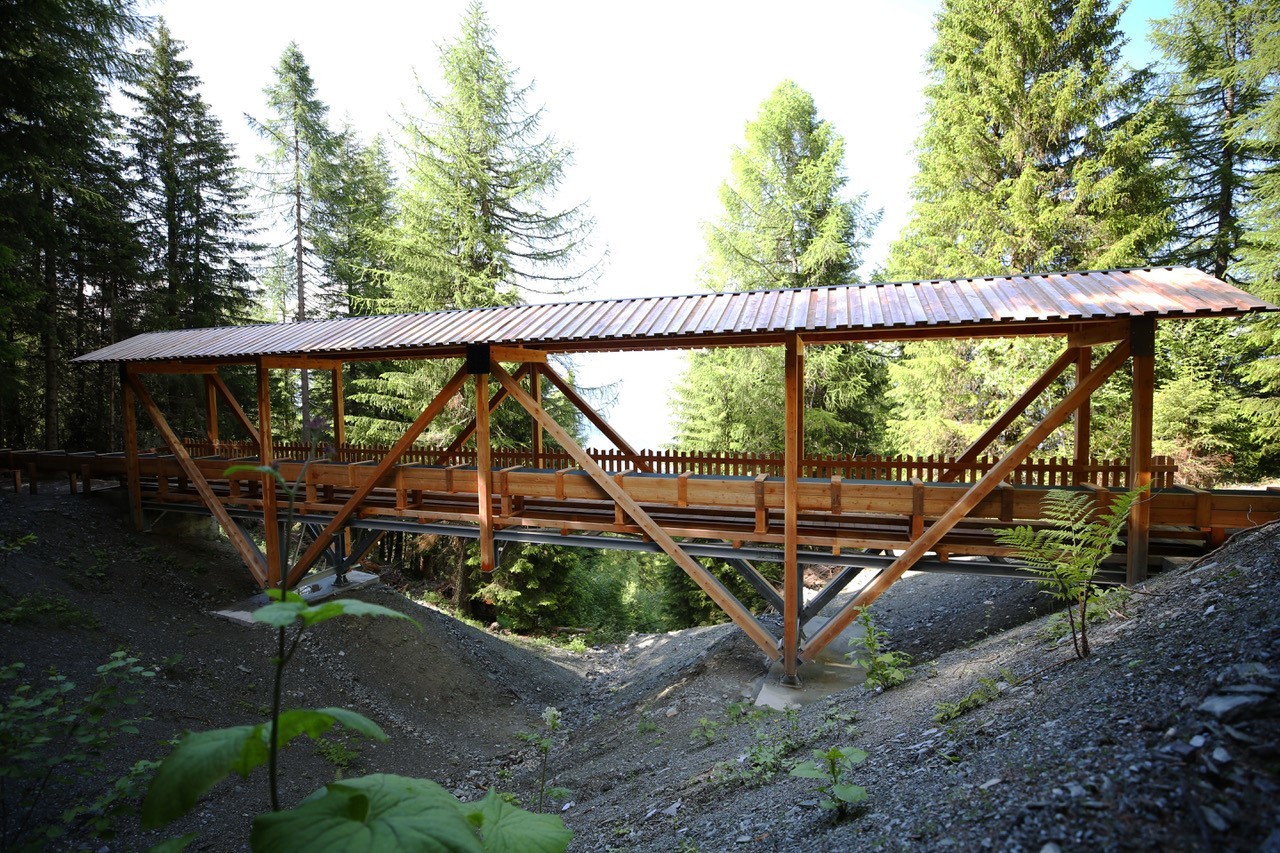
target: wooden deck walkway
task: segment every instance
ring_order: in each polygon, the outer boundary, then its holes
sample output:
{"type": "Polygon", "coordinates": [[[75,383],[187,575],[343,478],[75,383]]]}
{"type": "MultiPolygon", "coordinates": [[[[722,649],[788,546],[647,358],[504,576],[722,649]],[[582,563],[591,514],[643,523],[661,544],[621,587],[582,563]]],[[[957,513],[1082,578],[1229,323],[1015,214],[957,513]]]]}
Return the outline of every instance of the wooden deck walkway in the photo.
{"type": "MultiPolygon", "coordinates": [[[[803,563],[867,566],[866,552],[901,550],[922,535],[969,488],[968,483],[850,479],[835,475],[799,479],[797,528],[803,563]]],[[[775,474],[653,473],[626,468],[610,472],[612,480],[670,534],[685,540],[710,540],[702,556],[751,554],[751,560],[782,559],[784,542],[784,480],[775,474]]],[[[495,467],[490,477],[490,511],[496,538],[502,542],[504,529],[526,531],[507,539],[630,549],[647,535],[585,471],[575,468],[495,467]]],[[[477,469],[468,464],[436,465],[412,461],[395,466],[366,497],[350,526],[360,529],[435,532],[443,525],[454,535],[471,535],[480,521],[477,469]]],[[[1157,470],[1164,469],[1150,502],[1154,566],[1163,555],[1219,544],[1230,531],[1280,519],[1280,489],[1207,491],[1167,484],[1173,466],[1157,459],[1157,470]]],[[[1051,488],[1089,489],[1105,504],[1110,489],[1087,482],[1078,486],[1005,482],[977,504],[932,550],[936,557],[927,568],[987,574],[1017,574],[1016,568],[987,560],[955,561],[956,557],[1006,557],[1009,552],[994,542],[993,529],[1039,522],[1041,500],[1051,488]]],[[[300,523],[327,523],[373,474],[372,460],[386,456],[386,449],[366,448],[334,455],[366,455],[368,460],[340,462],[289,457],[289,446],[280,446],[276,461],[284,479],[299,486],[294,510],[300,523]]],[[[0,450],[0,471],[9,471],[16,491],[24,474],[33,492],[40,477],[67,475],[72,489],[87,489],[91,480],[127,478],[126,455],[0,450]]],[[[244,519],[263,517],[262,476],[246,472],[227,476],[230,466],[258,464],[257,456],[199,455],[192,459],[222,506],[244,519]]],[[[149,509],[209,512],[175,455],[149,451],[138,456],[144,505],[149,509]]],[[[700,470],[740,470],[753,460],[697,454],[700,470]]],[[[1056,463],[1032,460],[1010,479],[1038,479],[1056,463]]],[[[867,467],[865,461],[830,457],[820,462],[829,468],[867,467]]],[[[1096,467],[1098,477],[1127,469],[1127,460],[1096,467]]],[[[878,460],[881,472],[896,473],[908,464],[900,460],[878,460]]],[[[277,488],[274,503],[285,507],[290,495],[277,488]]],[[[207,447],[194,440],[183,444],[197,452],[207,447]]],[[[1123,580],[1123,571],[1107,578],[1123,580]]]]}

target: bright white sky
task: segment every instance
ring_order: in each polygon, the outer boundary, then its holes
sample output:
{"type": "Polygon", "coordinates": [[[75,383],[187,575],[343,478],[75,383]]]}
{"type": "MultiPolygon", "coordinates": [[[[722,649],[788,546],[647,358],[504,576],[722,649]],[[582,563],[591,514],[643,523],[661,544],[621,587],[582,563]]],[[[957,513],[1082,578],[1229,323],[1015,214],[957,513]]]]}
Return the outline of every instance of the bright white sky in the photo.
{"type": "MultiPolygon", "coordinates": [[[[544,105],[544,128],[576,152],[562,192],[566,204],[585,199],[597,223],[595,239],[610,255],[596,290],[582,298],[673,294],[697,291],[704,244],[701,224],[718,217],[718,187],[727,175],[730,149],[743,141],[744,127],[777,83],[790,78],[812,93],[821,114],[845,136],[850,193],[869,192],[869,208],[883,208],[884,217],[867,258],[864,278],[882,261],[909,213],[914,142],[923,118],[924,55],[932,42],[932,19],[940,4],[926,0],[804,0],[795,4],[653,0],[640,5],[587,0],[487,0],[499,52],[535,85],[530,106],[544,105]]],[[[398,116],[425,112],[415,86],[415,74],[429,91],[439,91],[437,45],[456,37],[466,0],[217,0],[168,0],[145,7],[146,13],[164,16],[204,83],[203,92],[249,168],[260,146],[243,116],[265,117],[263,91],[286,44],[297,41],[334,123],[348,117],[366,138],[381,131],[394,138],[398,116]]],[[[577,359],[578,381],[586,387],[621,383],[607,417],[634,446],[657,448],[671,439],[667,399],[685,364],[680,353],[590,355],[577,359]]],[[[1134,0],[1125,16],[1131,62],[1147,61],[1146,20],[1170,15],[1173,0],[1134,0]]]]}

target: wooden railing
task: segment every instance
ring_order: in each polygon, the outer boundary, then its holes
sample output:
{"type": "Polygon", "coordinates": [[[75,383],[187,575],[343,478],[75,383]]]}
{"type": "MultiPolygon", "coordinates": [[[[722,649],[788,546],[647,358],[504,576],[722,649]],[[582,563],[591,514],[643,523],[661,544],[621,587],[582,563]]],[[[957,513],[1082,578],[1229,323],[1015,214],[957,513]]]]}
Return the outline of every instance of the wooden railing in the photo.
{"type": "MultiPolygon", "coordinates": [[[[782,453],[758,454],[642,450],[634,457],[615,449],[587,449],[592,458],[610,473],[636,469],[638,462],[654,473],[729,476],[783,475],[784,458],[782,453]]],[[[836,476],[851,480],[936,482],[954,466],[954,460],[938,456],[829,456],[807,456],[800,464],[800,477],[821,478],[836,476]]],[[[1007,480],[1014,485],[1061,486],[1086,483],[1110,489],[1128,488],[1129,461],[1125,459],[1092,459],[1078,468],[1067,458],[1030,459],[1017,467],[1007,480]]],[[[194,456],[253,457],[258,451],[253,442],[221,442],[215,445],[203,439],[188,439],[183,442],[194,456]]],[[[334,449],[315,448],[315,453],[337,462],[358,462],[379,460],[388,452],[386,446],[350,444],[334,449]]],[[[401,457],[405,463],[475,465],[475,450],[454,451],[444,460],[439,460],[440,450],[414,447],[401,457]]],[[[530,449],[493,449],[492,468],[535,467],[530,449]]],[[[1172,487],[1178,468],[1171,457],[1153,457],[1154,488],[1172,487]]],[[[962,467],[955,481],[972,483],[988,472],[997,460],[984,456],[962,467]]],[[[567,453],[556,449],[546,449],[537,467],[558,469],[578,467],[567,453]]],[[[277,458],[305,459],[314,452],[309,445],[282,442],[272,445],[277,458]]]]}

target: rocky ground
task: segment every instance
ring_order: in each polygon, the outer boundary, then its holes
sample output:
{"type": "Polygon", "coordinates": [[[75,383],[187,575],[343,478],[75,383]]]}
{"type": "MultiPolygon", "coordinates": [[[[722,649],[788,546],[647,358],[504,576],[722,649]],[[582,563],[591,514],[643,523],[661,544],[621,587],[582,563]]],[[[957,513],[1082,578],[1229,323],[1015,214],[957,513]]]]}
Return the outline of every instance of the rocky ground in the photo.
{"type": "MultiPolygon", "coordinates": [[[[337,776],[383,771],[433,778],[468,799],[493,786],[535,802],[539,762],[519,733],[537,731],[546,705],[563,710],[565,726],[550,755],[550,784],[567,790],[554,799],[580,850],[766,850],[945,849],[966,850],[1227,849],[1280,851],[1280,715],[1275,698],[1280,682],[1280,527],[1242,534],[1214,555],[1148,582],[1093,631],[1094,657],[1075,661],[1068,641],[1048,638],[1043,597],[1026,583],[951,576],[909,575],[877,603],[878,622],[916,663],[908,682],[879,694],[858,686],[787,714],[755,710],[743,700],[765,669],[758,650],[728,625],[632,639],[626,644],[579,653],[490,635],[378,585],[356,595],[412,615],[422,630],[393,619],[336,620],[316,627],[289,673],[285,702],[293,706],[349,705],[381,723],[391,740],[293,747],[285,754],[282,799],[291,803],[337,776]],[[813,748],[856,746],[868,753],[852,780],[869,792],[866,803],[843,816],[819,808],[813,782],[786,773],[813,748]],[[942,703],[956,703],[978,691],[988,700],[949,721],[935,721],[942,703]]],[[[37,541],[0,558],[0,637],[7,661],[25,661],[28,678],[52,667],[83,686],[111,652],[123,648],[156,671],[142,689],[148,721],[118,740],[106,772],[75,789],[58,789],[48,802],[90,790],[140,758],[157,758],[181,731],[261,721],[269,701],[271,634],[209,615],[253,591],[232,550],[216,540],[128,532],[115,491],[73,497],[47,483],[38,497],[0,493],[0,541],[34,533],[37,541]]],[[[140,850],[172,834],[199,831],[193,850],[244,850],[250,817],[266,808],[266,783],[260,774],[223,783],[169,833],[142,833],[130,817],[100,850],[140,850]]]]}

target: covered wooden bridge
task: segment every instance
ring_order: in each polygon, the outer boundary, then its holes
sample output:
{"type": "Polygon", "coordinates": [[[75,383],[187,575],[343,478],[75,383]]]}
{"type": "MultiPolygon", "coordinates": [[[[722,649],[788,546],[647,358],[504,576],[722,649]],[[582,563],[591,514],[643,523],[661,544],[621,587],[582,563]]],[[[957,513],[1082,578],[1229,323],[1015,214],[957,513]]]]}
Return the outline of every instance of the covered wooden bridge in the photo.
{"type": "Polygon", "coordinates": [[[1155,323],[1160,320],[1237,316],[1274,307],[1194,269],[1165,268],[589,301],[144,334],[80,357],[77,362],[118,362],[124,396],[125,448],[121,455],[8,454],[7,465],[125,477],[136,524],[146,509],[192,509],[213,514],[261,586],[295,586],[321,558],[341,563],[360,556],[385,529],[477,537],[483,570],[491,572],[503,541],[532,541],[665,551],[791,679],[905,571],[944,560],[977,571],[1000,571],[1003,552],[989,528],[1038,519],[1042,496],[1055,485],[1099,492],[1152,483],[1155,491],[1132,510],[1126,541],[1127,580],[1146,577],[1153,533],[1197,544],[1280,516],[1280,494],[1263,491],[1208,492],[1180,486],[1151,458],[1155,323]],[[1064,340],[1061,355],[962,455],[948,460],[807,459],[802,398],[805,346],[835,343],[1050,335],[1064,340]],[[562,354],[723,346],[779,346],[785,349],[785,452],[773,460],[703,455],[679,471],[681,457],[637,451],[561,377],[547,357],[562,354]],[[346,445],[342,368],[353,361],[462,358],[463,363],[393,446],[371,452],[346,445]],[[282,451],[271,434],[269,372],[281,369],[331,371],[336,454],[312,462],[282,451]],[[1090,395],[1128,363],[1132,378],[1132,453],[1122,469],[1089,458],[1090,395]],[[203,376],[209,435],[184,444],[151,396],[144,378],[159,373],[203,376]],[[278,466],[286,479],[304,482],[297,516],[316,530],[299,559],[286,566],[281,542],[283,493],[267,475],[225,472],[240,459],[278,466]],[[728,558],[783,616],[780,639],[755,617],[697,559],[728,558]],[[544,382],[555,386],[616,447],[607,453],[585,451],[542,407],[544,382]],[[1056,379],[1070,372],[1075,386],[1008,453],[997,459],[983,457],[989,447],[1056,379]],[[490,413],[505,400],[515,401],[536,423],[531,447],[516,455],[490,447],[490,413]],[[447,448],[424,448],[417,440],[469,381],[475,386],[475,417],[447,448]],[[218,373],[225,365],[253,365],[257,376],[257,419],[248,416],[218,373]],[[804,627],[860,570],[878,573],[836,616],[807,636],[804,627]],[[1074,417],[1075,458],[1052,463],[1028,461],[1040,443],[1074,417]],[[848,566],[808,605],[802,597],[805,564],[848,566]],[[135,422],[139,404],[164,441],[168,453],[140,453],[135,422]],[[226,443],[218,433],[218,405],[228,406],[245,433],[226,443]],[[775,560],[785,567],[780,591],[754,571],[753,560],[775,560]],[[249,518],[263,521],[266,548],[260,550],[242,524],[249,518]]]}

